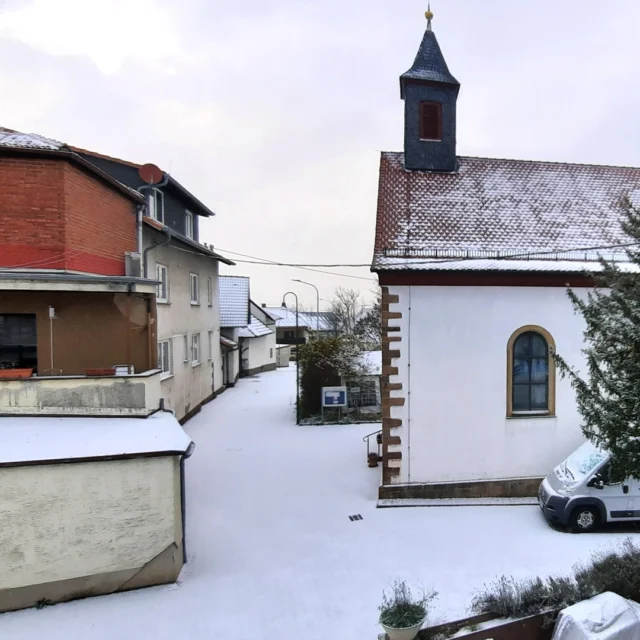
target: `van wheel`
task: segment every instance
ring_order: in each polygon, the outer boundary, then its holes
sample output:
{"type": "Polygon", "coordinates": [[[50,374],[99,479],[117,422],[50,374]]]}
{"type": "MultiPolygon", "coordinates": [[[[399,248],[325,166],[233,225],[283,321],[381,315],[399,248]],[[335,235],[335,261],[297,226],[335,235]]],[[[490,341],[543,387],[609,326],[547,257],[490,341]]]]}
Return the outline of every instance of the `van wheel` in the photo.
{"type": "Polygon", "coordinates": [[[584,506],[582,507],[578,507],[572,512],[569,523],[571,530],[575,533],[581,533],[594,531],[598,527],[600,518],[598,510],[594,507],[590,506],[584,506]]]}

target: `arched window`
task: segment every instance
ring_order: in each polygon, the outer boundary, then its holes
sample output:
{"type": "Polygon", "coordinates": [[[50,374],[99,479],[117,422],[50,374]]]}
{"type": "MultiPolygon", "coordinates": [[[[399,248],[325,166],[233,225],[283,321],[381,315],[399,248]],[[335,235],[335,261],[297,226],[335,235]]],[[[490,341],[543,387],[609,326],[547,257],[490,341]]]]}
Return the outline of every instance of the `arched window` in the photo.
{"type": "Polygon", "coordinates": [[[420,138],[423,140],[440,141],[442,138],[442,104],[437,102],[429,101],[424,101],[420,103],[420,138]]]}
{"type": "Polygon", "coordinates": [[[552,336],[543,328],[535,326],[526,326],[517,330],[510,338],[507,353],[507,415],[510,417],[540,415],[555,415],[555,363],[553,357],[555,346],[552,336]]]}

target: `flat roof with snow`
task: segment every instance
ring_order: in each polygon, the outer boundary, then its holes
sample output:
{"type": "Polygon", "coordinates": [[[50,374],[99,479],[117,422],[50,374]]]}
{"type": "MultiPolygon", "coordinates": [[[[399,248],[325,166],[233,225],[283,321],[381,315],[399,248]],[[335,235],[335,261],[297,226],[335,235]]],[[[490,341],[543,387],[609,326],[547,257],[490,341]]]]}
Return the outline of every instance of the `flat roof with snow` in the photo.
{"type": "Polygon", "coordinates": [[[79,460],[105,459],[158,455],[181,455],[187,452],[192,442],[171,412],[160,411],[145,419],[133,418],[53,417],[0,417],[0,439],[3,443],[0,449],[0,466],[15,466],[79,460]]]}

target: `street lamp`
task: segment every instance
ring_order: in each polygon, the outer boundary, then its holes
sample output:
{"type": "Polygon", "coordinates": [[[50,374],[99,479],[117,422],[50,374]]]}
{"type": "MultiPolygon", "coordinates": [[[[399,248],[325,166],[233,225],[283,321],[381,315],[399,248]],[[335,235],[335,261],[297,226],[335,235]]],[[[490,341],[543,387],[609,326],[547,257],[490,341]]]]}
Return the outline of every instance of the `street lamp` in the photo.
{"type": "MultiPolygon", "coordinates": [[[[299,343],[296,343],[296,423],[298,426],[300,422],[299,391],[300,387],[299,384],[300,373],[299,366],[299,343]]],[[[298,340],[299,314],[298,295],[293,292],[288,292],[283,295],[282,308],[287,309],[286,302],[286,295],[292,295],[295,297],[296,305],[296,326],[295,335],[296,341],[298,340]]]]}
{"type": "Polygon", "coordinates": [[[316,290],[317,298],[317,304],[316,329],[319,333],[319,324],[320,302],[320,298],[319,291],[317,287],[311,283],[307,282],[297,279],[293,279],[292,281],[304,284],[311,286],[316,290]]]}

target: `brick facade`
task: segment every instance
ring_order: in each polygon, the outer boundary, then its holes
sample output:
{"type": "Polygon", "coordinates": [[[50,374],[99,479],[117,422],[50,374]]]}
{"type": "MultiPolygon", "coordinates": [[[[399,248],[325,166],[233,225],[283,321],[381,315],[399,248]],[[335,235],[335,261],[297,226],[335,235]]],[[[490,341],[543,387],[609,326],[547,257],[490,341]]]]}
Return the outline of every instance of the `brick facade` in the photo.
{"type": "Polygon", "coordinates": [[[125,251],[136,251],[136,203],[104,182],[65,159],[28,157],[1,157],[0,163],[0,267],[42,269],[61,269],[108,275],[125,275],[125,251]]]}

